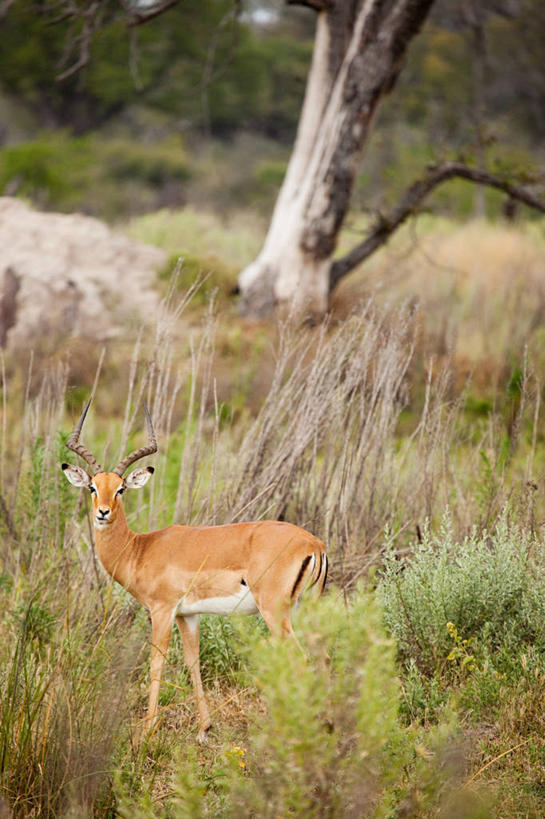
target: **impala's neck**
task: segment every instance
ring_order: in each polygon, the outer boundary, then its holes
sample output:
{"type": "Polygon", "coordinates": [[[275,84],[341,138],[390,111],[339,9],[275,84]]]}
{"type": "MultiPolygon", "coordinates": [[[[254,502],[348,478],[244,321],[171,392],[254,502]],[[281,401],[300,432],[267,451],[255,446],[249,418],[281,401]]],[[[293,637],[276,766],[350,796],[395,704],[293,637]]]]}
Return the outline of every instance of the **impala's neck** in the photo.
{"type": "Polygon", "coordinates": [[[129,529],[125,513],[121,502],[118,507],[115,519],[111,524],[98,528],[95,523],[94,532],[97,555],[104,569],[118,582],[126,588],[129,576],[129,566],[133,553],[137,535],[129,529]]]}

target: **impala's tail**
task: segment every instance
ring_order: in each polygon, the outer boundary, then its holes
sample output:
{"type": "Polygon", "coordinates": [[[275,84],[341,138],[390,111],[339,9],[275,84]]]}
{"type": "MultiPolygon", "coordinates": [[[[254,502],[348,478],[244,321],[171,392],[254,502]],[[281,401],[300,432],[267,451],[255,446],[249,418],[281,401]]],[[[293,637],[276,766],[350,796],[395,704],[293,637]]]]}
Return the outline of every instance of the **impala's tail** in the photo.
{"type": "Polygon", "coordinates": [[[308,589],[318,585],[320,595],[322,594],[327,580],[328,568],[328,558],[325,551],[310,553],[303,560],[296,579],[292,588],[291,599],[295,601],[301,592],[308,584],[308,589]]]}

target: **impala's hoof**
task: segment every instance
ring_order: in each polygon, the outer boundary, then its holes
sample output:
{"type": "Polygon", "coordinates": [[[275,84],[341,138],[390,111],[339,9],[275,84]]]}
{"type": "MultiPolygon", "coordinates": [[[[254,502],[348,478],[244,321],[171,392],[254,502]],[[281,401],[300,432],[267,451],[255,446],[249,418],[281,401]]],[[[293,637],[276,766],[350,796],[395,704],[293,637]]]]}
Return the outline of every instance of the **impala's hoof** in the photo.
{"type": "Polygon", "coordinates": [[[197,735],[197,742],[202,745],[203,744],[207,744],[209,740],[208,731],[210,730],[211,726],[212,725],[209,725],[205,728],[200,730],[198,734],[197,735]]]}

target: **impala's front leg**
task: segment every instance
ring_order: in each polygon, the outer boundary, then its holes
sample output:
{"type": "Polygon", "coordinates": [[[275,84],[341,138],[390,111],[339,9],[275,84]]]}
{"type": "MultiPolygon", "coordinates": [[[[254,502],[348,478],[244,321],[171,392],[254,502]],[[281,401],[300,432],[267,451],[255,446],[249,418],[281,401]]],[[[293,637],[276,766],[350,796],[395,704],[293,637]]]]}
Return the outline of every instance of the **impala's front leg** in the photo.
{"type": "Polygon", "coordinates": [[[159,609],[152,612],[152,640],[150,664],[150,690],[148,710],[146,718],[145,730],[151,730],[157,719],[159,692],[163,668],[167,653],[172,629],[172,610],[159,609]]]}
{"type": "Polygon", "coordinates": [[[176,619],[181,635],[184,654],[184,659],[190,673],[196,697],[200,723],[200,730],[197,738],[200,743],[206,739],[206,731],[211,727],[211,721],[203,689],[200,671],[199,646],[199,619],[198,615],[186,617],[177,614],[176,619]]]}

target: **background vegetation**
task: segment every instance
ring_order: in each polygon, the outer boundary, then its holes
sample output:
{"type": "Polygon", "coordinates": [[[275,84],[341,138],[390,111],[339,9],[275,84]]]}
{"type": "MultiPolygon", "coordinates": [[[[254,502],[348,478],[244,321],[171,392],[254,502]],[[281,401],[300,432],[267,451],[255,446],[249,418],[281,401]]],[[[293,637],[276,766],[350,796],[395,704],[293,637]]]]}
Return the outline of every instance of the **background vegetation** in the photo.
{"type": "MultiPolygon", "coordinates": [[[[107,340],[65,338],[54,350],[8,350],[0,359],[2,422],[0,432],[0,766],[1,810],[20,816],[230,816],[539,817],[545,812],[545,630],[543,343],[545,303],[543,220],[506,220],[496,194],[486,199],[486,218],[474,219],[474,191],[457,182],[435,194],[431,208],[338,288],[326,325],[302,329],[238,320],[233,292],[237,271],[256,255],[294,133],[311,47],[312,29],[304,13],[260,25],[249,15],[235,22],[227,2],[187,3],[130,36],[116,21],[95,41],[93,58],[83,72],[56,83],[64,67],[64,25],[50,26],[22,0],[16,0],[3,28],[0,188],[48,208],[97,214],[133,237],[164,247],[172,257],[156,278],[163,305],[144,327],[107,340]],[[134,741],[148,686],[149,626],[146,613],[105,577],[94,558],[87,499],[63,479],[64,442],[94,383],[98,388],[84,439],[105,464],[142,439],[141,398],[147,398],[161,444],[152,483],[127,501],[130,524],[138,531],[174,522],[211,523],[276,516],[303,525],[325,540],[331,557],[331,584],[323,600],[303,603],[294,623],[306,655],[266,638],[259,622],[205,618],[201,639],[204,676],[215,725],[207,746],[196,747],[195,705],[176,637],[168,655],[159,727],[142,747],[134,741]]],[[[388,205],[428,160],[480,145],[472,116],[470,51],[465,28],[447,3],[439,4],[378,124],[342,243],[347,245],[368,225],[368,210],[388,205]]],[[[519,16],[487,15],[486,161],[493,167],[508,148],[511,165],[530,173],[543,143],[542,17],[535,0],[523,0],[519,16]]]]}
{"type": "MultiPolygon", "coordinates": [[[[0,152],[0,190],[32,197],[43,206],[69,211],[75,208],[116,222],[131,213],[191,203],[224,211],[249,204],[266,218],[273,204],[294,137],[312,51],[313,13],[298,9],[282,9],[278,3],[248,3],[237,18],[231,0],[187,0],[143,26],[129,29],[116,4],[105,4],[107,25],[93,38],[89,62],[80,71],[64,76],[77,60],[77,39],[68,19],[55,22],[47,3],[40,10],[27,0],[14,0],[3,22],[4,46],[0,53],[0,137],[5,149],[0,152]]],[[[542,113],[545,93],[541,46],[545,31],[539,0],[484,4],[482,13],[485,39],[483,88],[475,88],[475,57],[470,26],[461,5],[439,0],[421,36],[416,39],[396,88],[383,106],[356,193],[355,210],[370,210],[390,204],[428,162],[459,155],[520,179],[535,172],[545,136],[542,113]]],[[[474,191],[454,182],[433,198],[434,210],[459,217],[473,213],[474,191]]],[[[492,194],[488,207],[491,216],[498,210],[498,197],[492,194]]]]}

